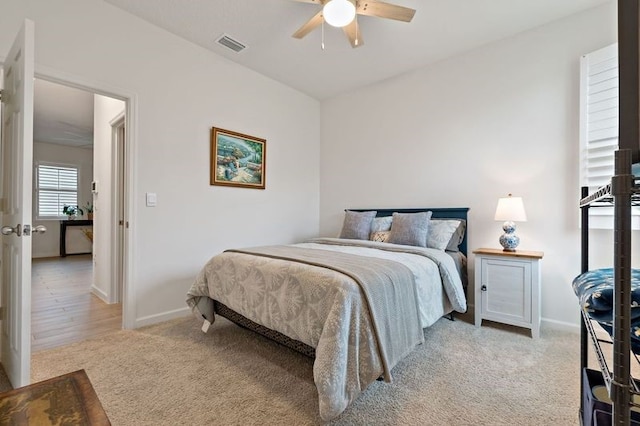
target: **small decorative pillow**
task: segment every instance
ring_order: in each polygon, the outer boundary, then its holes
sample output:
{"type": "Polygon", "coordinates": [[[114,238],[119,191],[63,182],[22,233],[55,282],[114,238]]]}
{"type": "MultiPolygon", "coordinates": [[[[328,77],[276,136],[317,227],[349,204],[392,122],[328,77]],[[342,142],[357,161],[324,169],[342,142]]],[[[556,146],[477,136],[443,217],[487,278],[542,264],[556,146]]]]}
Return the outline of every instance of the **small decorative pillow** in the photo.
{"type": "Polygon", "coordinates": [[[372,222],[377,213],[376,211],[358,212],[346,210],[345,216],[341,233],[339,238],[346,239],[352,239],[367,240],[370,234],[372,222]]]}
{"type": "Polygon", "coordinates": [[[388,242],[390,231],[378,231],[376,232],[372,232],[370,238],[371,241],[380,242],[388,242]]]}
{"type": "Polygon", "coordinates": [[[427,239],[427,247],[442,250],[446,250],[460,224],[460,221],[456,220],[437,219],[433,219],[430,221],[427,239]]]}
{"type": "Polygon", "coordinates": [[[393,213],[393,219],[389,238],[387,242],[395,244],[410,245],[422,247],[426,247],[427,238],[429,223],[432,213],[431,211],[416,213],[393,213]]]}
{"type": "Polygon", "coordinates": [[[384,217],[377,217],[373,219],[371,231],[373,233],[383,231],[388,231],[391,229],[392,223],[392,216],[388,216],[384,217]]]}

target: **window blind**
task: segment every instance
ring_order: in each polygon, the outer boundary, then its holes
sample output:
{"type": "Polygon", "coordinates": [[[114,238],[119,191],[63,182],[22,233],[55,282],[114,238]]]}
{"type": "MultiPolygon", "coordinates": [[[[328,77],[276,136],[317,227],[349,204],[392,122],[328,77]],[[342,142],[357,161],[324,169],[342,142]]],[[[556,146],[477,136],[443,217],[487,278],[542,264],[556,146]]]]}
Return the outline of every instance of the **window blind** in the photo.
{"type": "MultiPolygon", "coordinates": [[[[618,115],[619,111],[618,48],[617,43],[583,56],[580,63],[580,145],[581,149],[580,164],[580,185],[588,187],[590,193],[609,183],[614,173],[614,153],[618,149],[619,123],[618,115]]],[[[590,228],[613,229],[613,207],[589,208],[590,220],[590,228]]],[[[632,210],[632,229],[640,229],[640,210],[635,206],[632,210]]]]}
{"type": "Polygon", "coordinates": [[[78,179],[78,169],[74,167],[47,165],[39,164],[36,169],[37,171],[37,202],[38,210],[37,215],[40,217],[59,217],[63,216],[63,208],[65,204],[70,205],[77,205],[78,179]]]}
{"type": "Polygon", "coordinates": [[[588,186],[591,193],[598,188],[609,183],[614,173],[614,153],[618,146],[618,70],[617,43],[586,55],[581,58],[580,122],[581,156],[581,186],[588,186]]]}

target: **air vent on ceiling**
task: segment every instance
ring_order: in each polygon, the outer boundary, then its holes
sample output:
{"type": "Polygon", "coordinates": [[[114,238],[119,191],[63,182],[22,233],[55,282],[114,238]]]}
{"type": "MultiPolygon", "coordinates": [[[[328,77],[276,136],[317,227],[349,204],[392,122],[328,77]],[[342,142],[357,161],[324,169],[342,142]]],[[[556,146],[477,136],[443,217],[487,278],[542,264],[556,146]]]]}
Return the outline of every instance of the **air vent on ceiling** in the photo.
{"type": "Polygon", "coordinates": [[[217,43],[218,43],[236,52],[239,52],[243,50],[247,47],[246,45],[236,40],[225,34],[224,34],[217,39],[217,43]]]}

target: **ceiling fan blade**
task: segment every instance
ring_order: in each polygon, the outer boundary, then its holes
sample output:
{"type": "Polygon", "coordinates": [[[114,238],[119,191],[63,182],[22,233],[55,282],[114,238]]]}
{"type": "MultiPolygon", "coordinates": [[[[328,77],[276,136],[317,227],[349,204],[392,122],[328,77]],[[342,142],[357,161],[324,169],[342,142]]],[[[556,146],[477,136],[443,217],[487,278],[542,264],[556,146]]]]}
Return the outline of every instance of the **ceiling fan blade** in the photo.
{"type": "Polygon", "coordinates": [[[406,22],[410,22],[415,14],[416,10],[400,6],[373,0],[362,0],[357,2],[357,13],[366,16],[372,16],[406,22]]]}
{"type": "Polygon", "coordinates": [[[343,28],[343,32],[347,37],[352,47],[355,48],[362,46],[364,42],[361,36],[359,25],[357,25],[357,21],[353,20],[352,22],[343,28]]]}
{"type": "Polygon", "coordinates": [[[323,19],[322,14],[322,10],[321,10],[316,14],[293,34],[293,37],[300,39],[304,37],[313,30],[323,23],[323,19]]]}

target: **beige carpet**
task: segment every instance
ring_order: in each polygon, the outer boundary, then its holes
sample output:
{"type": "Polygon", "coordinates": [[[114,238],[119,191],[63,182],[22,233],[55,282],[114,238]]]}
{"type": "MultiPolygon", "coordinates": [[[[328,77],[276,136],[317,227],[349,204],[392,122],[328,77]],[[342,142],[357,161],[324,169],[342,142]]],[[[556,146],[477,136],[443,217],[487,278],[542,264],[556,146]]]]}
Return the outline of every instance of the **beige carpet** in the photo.
{"type": "MultiPolygon", "coordinates": [[[[296,353],[219,318],[206,335],[200,331],[200,322],[192,316],[133,331],[121,331],[93,340],[33,354],[32,379],[38,381],[79,369],[85,369],[113,425],[164,425],[189,424],[252,425],[275,424],[289,425],[320,424],[316,391],[312,378],[312,361],[296,353]]],[[[394,383],[375,382],[333,424],[351,425],[577,425],[579,401],[579,338],[577,334],[543,330],[542,339],[532,340],[526,331],[492,324],[476,329],[467,318],[453,322],[443,319],[425,331],[427,341],[393,370],[394,383]]]]}

